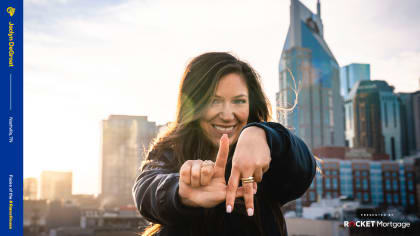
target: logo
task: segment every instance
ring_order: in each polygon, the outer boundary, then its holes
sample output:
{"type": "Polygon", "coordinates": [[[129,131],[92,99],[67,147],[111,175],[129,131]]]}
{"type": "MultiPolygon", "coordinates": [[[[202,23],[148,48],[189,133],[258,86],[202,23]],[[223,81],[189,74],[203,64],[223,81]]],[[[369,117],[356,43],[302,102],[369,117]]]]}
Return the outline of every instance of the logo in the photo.
{"type": "Polygon", "coordinates": [[[344,221],[343,223],[344,227],[348,227],[367,228],[375,227],[388,228],[394,228],[392,229],[401,228],[403,229],[411,227],[410,226],[410,222],[393,222],[375,221],[344,221]]]}
{"type": "Polygon", "coordinates": [[[15,14],[15,8],[11,7],[8,7],[7,10],[7,14],[8,12],[11,17],[15,14]]]}

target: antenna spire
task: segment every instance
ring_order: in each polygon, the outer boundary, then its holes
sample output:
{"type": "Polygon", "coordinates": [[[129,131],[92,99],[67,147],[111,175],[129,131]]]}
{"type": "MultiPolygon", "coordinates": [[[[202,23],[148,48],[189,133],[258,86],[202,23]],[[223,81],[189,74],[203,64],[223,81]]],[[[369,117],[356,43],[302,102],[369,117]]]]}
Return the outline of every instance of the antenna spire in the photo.
{"type": "Polygon", "coordinates": [[[320,18],[321,17],[321,13],[320,0],[317,0],[317,14],[320,18]]]}

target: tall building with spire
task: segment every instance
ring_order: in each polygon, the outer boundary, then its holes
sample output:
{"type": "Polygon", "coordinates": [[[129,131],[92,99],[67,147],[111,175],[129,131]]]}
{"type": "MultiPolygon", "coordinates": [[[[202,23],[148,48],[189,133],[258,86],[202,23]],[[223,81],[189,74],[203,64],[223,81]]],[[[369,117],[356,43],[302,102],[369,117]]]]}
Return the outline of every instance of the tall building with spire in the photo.
{"type": "Polygon", "coordinates": [[[290,25],[279,63],[279,91],[276,95],[277,103],[277,117],[280,122],[290,128],[312,148],[327,146],[344,146],[345,142],[344,133],[344,123],[343,100],[340,94],[339,66],[335,58],[324,39],[324,30],[321,15],[321,8],[319,0],[317,3],[317,14],[312,12],[298,0],[291,0],[290,11],[290,25]],[[296,97],[298,98],[296,106],[292,112],[285,112],[283,108],[289,108],[294,106],[296,97]],[[297,96],[294,90],[298,91],[297,96]]]}

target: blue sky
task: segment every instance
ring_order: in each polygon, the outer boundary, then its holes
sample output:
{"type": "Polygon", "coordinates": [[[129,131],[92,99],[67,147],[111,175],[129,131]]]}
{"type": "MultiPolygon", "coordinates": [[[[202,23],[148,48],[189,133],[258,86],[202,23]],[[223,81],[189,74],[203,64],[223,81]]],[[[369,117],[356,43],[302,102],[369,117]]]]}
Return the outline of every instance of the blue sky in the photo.
{"type": "MultiPolygon", "coordinates": [[[[191,58],[205,51],[230,51],[247,61],[260,73],[267,94],[274,105],[274,97],[278,87],[278,64],[289,24],[289,0],[269,0],[261,1],[239,0],[224,1],[152,0],[136,1],[132,0],[110,1],[52,0],[25,0],[24,11],[24,74],[25,110],[24,171],[25,177],[38,176],[41,170],[70,170],[74,172],[74,193],[98,193],[101,131],[101,121],[112,114],[147,115],[149,119],[161,124],[171,120],[174,115],[178,84],[184,68],[191,58]]],[[[420,15],[416,12],[420,7],[420,1],[412,0],[397,1],[387,0],[322,0],[321,5],[325,39],[341,66],[351,63],[370,63],[372,79],[382,79],[396,87],[396,91],[414,92],[419,89],[420,67],[420,26],[420,15]]],[[[304,4],[315,11],[316,0],[303,0],[304,4]]]]}

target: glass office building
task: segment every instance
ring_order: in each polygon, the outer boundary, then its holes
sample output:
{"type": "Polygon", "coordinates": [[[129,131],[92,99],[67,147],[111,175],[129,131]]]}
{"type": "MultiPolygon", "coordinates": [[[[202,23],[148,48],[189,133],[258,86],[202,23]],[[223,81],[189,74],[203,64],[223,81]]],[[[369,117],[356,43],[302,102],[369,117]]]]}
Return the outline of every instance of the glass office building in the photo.
{"type": "Polygon", "coordinates": [[[389,155],[393,161],[402,158],[401,136],[401,124],[400,101],[394,92],[394,87],[388,85],[385,81],[377,80],[373,81],[358,81],[345,99],[346,133],[346,140],[350,147],[374,148],[375,153],[385,153],[389,155]]]}
{"type": "Polygon", "coordinates": [[[403,156],[410,156],[420,152],[420,98],[420,90],[412,93],[397,93],[401,103],[401,130],[402,140],[401,138],[403,156]]]}
{"type": "Polygon", "coordinates": [[[316,14],[312,13],[307,7],[297,0],[292,0],[290,8],[290,24],[287,36],[281,56],[279,66],[279,91],[276,95],[277,103],[277,119],[283,124],[304,140],[310,148],[326,146],[344,146],[344,126],[343,101],[340,95],[339,66],[334,56],[323,38],[323,25],[320,13],[320,3],[318,2],[316,14]],[[290,112],[286,110],[295,104],[296,97],[298,97],[296,107],[290,112]],[[293,90],[299,90],[297,96],[293,90]]]}
{"type": "Polygon", "coordinates": [[[355,85],[357,81],[366,80],[370,80],[370,64],[365,64],[354,63],[347,65],[340,68],[340,84],[341,86],[340,91],[342,96],[344,97],[350,92],[351,88],[355,85]]]}

